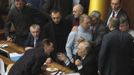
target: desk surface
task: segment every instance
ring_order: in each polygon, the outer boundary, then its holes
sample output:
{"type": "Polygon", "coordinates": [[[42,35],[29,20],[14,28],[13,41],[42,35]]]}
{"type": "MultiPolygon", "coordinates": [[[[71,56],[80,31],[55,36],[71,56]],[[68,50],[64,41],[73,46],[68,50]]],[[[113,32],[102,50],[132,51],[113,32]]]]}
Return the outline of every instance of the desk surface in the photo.
{"type": "Polygon", "coordinates": [[[3,29],[1,30],[0,28],[0,35],[3,35],[5,31],[3,29]]]}
{"type": "Polygon", "coordinates": [[[11,42],[8,42],[1,40],[0,43],[1,44],[5,42],[6,42],[7,45],[8,43],[8,47],[2,48],[8,51],[10,53],[16,52],[19,53],[24,53],[24,48],[18,45],[11,42]]]}
{"type": "MultiPolygon", "coordinates": [[[[57,68],[61,71],[67,73],[72,73],[74,71],[70,69],[69,68],[56,63],[52,63],[48,65],[48,67],[55,68],[57,68]]],[[[6,65],[12,64],[16,63],[10,60],[10,59],[5,57],[1,55],[0,56],[0,57],[4,62],[6,65]]],[[[43,66],[42,65],[43,69],[44,70],[47,68],[43,66]]],[[[44,73],[46,74],[46,72],[44,73]]],[[[48,75],[50,73],[47,74],[48,75]]]]}
{"type": "Polygon", "coordinates": [[[13,64],[14,62],[10,60],[10,59],[5,57],[1,55],[0,54],[0,58],[3,60],[6,65],[13,64]]]}
{"type": "MultiPolygon", "coordinates": [[[[6,50],[10,53],[16,52],[19,53],[24,53],[24,48],[20,46],[19,46],[16,44],[9,42],[5,43],[8,44],[8,47],[4,48],[2,48],[6,50]]],[[[61,71],[67,73],[69,73],[74,72],[72,70],[68,68],[57,63],[52,63],[48,65],[48,67],[52,67],[53,69],[53,67],[57,68],[61,71]]],[[[0,58],[4,61],[6,65],[12,64],[15,63],[8,58],[4,57],[5,56],[0,55],[0,58]]],[[[0,44],[4,43],[4,41],[0,41],[0,44]]]]}
{"type": "Polygon", "coordinates": [[[57,69],[67,74],[68,73],[73,73],[74,71],[67,67],[66,67],[54,62],[54,63],[49,64],[46,66],[47,65],[43,65],[42,68],[43,72],[44,70],[44,74],[49,75],[50,73],[46,71],[46,69],[47,67],[54,68],[59,68],[57,69]]]}

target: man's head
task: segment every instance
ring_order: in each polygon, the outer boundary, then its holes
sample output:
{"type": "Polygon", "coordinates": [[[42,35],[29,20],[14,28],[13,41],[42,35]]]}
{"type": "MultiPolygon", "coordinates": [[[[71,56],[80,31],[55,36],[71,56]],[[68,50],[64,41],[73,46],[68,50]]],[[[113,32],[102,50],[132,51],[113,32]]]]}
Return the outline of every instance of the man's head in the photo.
{"type": "Polygon", "coordinates": [[[15,5],[17,9],[22,9],[24,6],[26,2],[25,0],[15,0],[15,5]]]}
{"type": "Polygon", "coordinates": [[[75,6],[74,4],[73,10],[73,14],[75,18],[79,18],[82,13],[83,13],[84,9],[82,5],[78,4],[76,4],[75,6]]]}
{"type": "Polygon", "coordinates": [[[113,11],[117,11],[118,10],[121,8],[121,0],[111,0],[111,7],[113,11]]]}
{"type": "Polygon", "coordinates": [[[80,25],[86,30],[90,28],[91,24],[91,19],[88,15],[84,14],[80,16],[80,25]]]}
{"type": "Polygon", "coordinates": [[[109,26],[109,30],[111,31],[115,29],[118,29],[120,23],[118,18],[112,18],[110,21],[110,22],[108,26],[109,26]]]}
{"type": "Polygon", "coordinates": [[[90,16],[92,19],[92,23],[95,24],[99,22],[101,17],[101,13],[98,11],[92,11],[90,15],[90,16]]]}
{"type": "Polygon", "coordinates": [[[49,54],[54,51],[54,47],[53,43],[49,40],[48,39],[44,39],[42,42],[43,49],[45,50],[45,53],[49,54]]]}
{"type": "Polygon", "coordinates": [[[91,47],[91,44],[86,40],[81,40],[78,45],[78,49],[77,47],[78,51],[77,52],[78,56],[82,57],[86,56],[89,51],[91,47]]]}
{"type": "Polygon", "coordinates": [[[39,37],[40,31],[40,26],[38,24],[34,24],[30,26],[30,32],[34,38],[35,38],[39,37]]]}
{"type": "Polygon", "coordinates": [[[62,18],[62,14],[60,10],[56,9],[55,9],[51,11],[51,16],[52,20],[55,24],[59,24],[62,18]]]}
{"type": "Polygon", "coordinates": [[[129,29],[129,21],[126,19],[122,17],[121,16],[120,21],[119,30],[125,32],[123,31],[128,31],[129,29]]]}

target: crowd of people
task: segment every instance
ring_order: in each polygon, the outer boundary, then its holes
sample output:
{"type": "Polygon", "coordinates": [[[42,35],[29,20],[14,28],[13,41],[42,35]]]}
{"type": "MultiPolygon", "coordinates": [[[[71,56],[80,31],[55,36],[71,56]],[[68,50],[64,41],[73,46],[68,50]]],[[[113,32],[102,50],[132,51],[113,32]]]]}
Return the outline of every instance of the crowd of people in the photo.
{"type": "Polygon", "coordinates": [[[106,20],[101,20],[101,13],[95,10],[90,13],[90,15],[87,15],[88,8],[90,0],[10,0],[9,3],[9,8],[8,6],[9,11],[7,12],[2,11],[0,19],[0,28],[4,28],[5,32],[4,36],[7,41],[13,42],[24,47],[25,47],[25,52],[23,56],[14,64],[10,70],[8,75],[39,75],[41,67],[44,63],[47,64],[51,63],[53,61],[68,67],[75,71],[80,73],[80,75],[133,75],[134,68],[132,59],[134,58],[134,31],[130,27],[130,21],[127,13],[121,8],[122,0],[111,0],[111,6],[106,20]]]}

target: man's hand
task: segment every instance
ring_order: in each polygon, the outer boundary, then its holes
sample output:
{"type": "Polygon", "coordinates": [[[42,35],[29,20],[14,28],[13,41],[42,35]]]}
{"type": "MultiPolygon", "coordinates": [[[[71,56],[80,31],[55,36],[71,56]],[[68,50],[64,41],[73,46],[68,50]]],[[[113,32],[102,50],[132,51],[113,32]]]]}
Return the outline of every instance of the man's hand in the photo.
{"type": "Polygon", "coordinates": [[[46,58],[48,59],[44,62],[47,64],[48,64],[52,63],[52,59],[50,58],[46,58]]]}
{"type": "Polygon", "coordinates": [[[77,32],[78,30],[78,26],[73,26],[72,30],[70,31],[74,32],[77,32]]]}
{"type": "Polygon", "coordinates": [[[11,37],[7,37],[7,41],[12,42],[13,40],[11,37]]]}
{"type": "Polygon", "coordinates": [[[28,49],[33,49],[33,47],[25,47],[25,51],[30,50],[28,49]]]}
{"type": "Polygon", "coordinates": [[[66,55],[65,57],[65,54],[61,53],[60,52],[57,56],[60,61],[64,61],[64,62],[68,59],[66,55]]]}
{"type": "Polygon", "coordinates": [[[80,66],[82,64],[80,60],[78,58],[76,61],[75,59],[75,64],[76,66],[80,66]]]}

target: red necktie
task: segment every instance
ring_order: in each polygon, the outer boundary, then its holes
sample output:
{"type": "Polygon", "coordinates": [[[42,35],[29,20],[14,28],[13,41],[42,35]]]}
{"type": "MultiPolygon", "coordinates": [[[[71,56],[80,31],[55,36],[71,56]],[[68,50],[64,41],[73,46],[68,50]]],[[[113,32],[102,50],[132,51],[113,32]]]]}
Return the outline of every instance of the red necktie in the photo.
{"type": "Polygon", "coordinates": [[[73,26],[78,26],[79,22],[79,19],[75,18],[77,19],[74,19],[73,26]]]}

